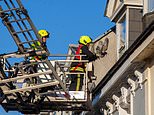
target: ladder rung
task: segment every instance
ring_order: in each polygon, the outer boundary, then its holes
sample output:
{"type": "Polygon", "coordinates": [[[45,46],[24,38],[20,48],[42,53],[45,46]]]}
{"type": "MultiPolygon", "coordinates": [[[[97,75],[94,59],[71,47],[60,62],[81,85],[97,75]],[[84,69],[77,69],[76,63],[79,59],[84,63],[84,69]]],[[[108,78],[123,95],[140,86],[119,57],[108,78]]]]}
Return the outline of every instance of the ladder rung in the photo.
{"type": "Polygon", "coordinates": [[[34,42],[39,41],[37,40],[32,40],[28,41],[20,43],[18,44],[24,44],[34,42]]]}
{"type": "Polygon", "coordinates": [[[0,13],[8,12],[14,10],[19,10],[21,8],[11,8],[11,9],[0,11],[0,13]]]}
{"type": "Polygon", "coordinates": [[[51,74],[52,72],[53,71],[49,70],[48,71],[37,73],[26,75],[21,76],[13,78],[5,79],[0,81],[0,84],[14,81],[21,79],[23,79],[35,77],[41,75],[47,74],[51,74]]]}
{"type": "MultiPolygon", "coordinates": [[[[29,53],[21,54],[11,53],[13,54],[8,54],[0,56],[0,58],[15,58],[13,57],[18,58],[27,57],[31,55],[29,53]]],[[[46,54],[47,53],[44,49],[43,51],[37,51],[36,54],[38,55],[42,54],[46,54]]]]}
{"type": "Polygon", "coordinates": [[[8,90],[3,92],[5,94],[9,94],[17,92],[29,91],[29,90],[41,88],[50,86],[54,86],[59,84],[59,81],[53,81],[51,82],[50,82],[38,85],[26,87],[12,90],[8,90]]]}
{"type": "Polygon", "coordinates": [[[17,76],[22,76],[23,74],[22,73],[18,73],[17,76]]]}
{"type": "Polygon", "coordinates": [[[23,19],[14,20],[6,23],[10,23],[17,22],[27,20],[27,18],[23,18],[23,19]]]}
{"type": "Polygon", "coordinates": [[[27,30],[22,30],[17,32],[13,32],[13,34],[17,34],[27,32],[34,30],[32,29],[25,29],[27,30]]]}
{"type": "Polygon", "coordinates": [[[47,96],[48,99],[53,102],[65,102],[70,103],[71,101],[72,104],[75,103],[73,104],[78,103],[84,103],[88,101],[85,99],[75,99],[78,101],[76,101],[73,99],[69,99],[69,100],[64,97],[63,98],[61,97],[57,97],[53,98],[52,96],[47,96]]]}

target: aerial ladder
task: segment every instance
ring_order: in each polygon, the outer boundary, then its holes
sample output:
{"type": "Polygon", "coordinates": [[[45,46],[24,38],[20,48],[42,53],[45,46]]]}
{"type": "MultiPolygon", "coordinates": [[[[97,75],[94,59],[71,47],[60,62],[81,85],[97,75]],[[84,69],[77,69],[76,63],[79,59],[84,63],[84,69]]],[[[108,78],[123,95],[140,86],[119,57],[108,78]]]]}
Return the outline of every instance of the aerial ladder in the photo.
{"type": "MultiPolygon", "coordinates": [[[[68,91],[69,85],[70,84],[69,75],[72,74],[68,71],[74,55],[60,55],[63,56],[67,56],[66,60],[52,60],[52,57],[55,57],[55,55],[50,54],[49,50],[41,46],[36,50],[32,49],[31,44],[35,44],[37,41],[41,41],[37,30],[29,16],[28,11],[24,7],[20,0],[0,0],[0,16],[3,24],[7,28],[18,48],[18,50],[14,52],[2,54],[0,56],[0,102],[2,107],[7,111],[18,111],[25,114],[31,114],[43,112],[58,111],[87,111],[91,110],[91,104],[90,93],[88,89],[88,82],[87,71],[80,74],[84,74],[84,82],[83,91],[75,92],[68,91]],[[43,60],[32,62],[29,59],[29,57],[36,56],[38,55],[45,55],[48,57],[43,60]],[[12,58],[16,60],[19,59],[23,59],[23,61],[12,64],[8,59],[12,58]],[[33,65],[37,65],[38,71],[34,72],[32,68],[33,65]]],[[[78,60],[81,62],[87,63],[87,60],[78,60]]],[[[74,74],[78,73],[73,73],[74,74]]]]}

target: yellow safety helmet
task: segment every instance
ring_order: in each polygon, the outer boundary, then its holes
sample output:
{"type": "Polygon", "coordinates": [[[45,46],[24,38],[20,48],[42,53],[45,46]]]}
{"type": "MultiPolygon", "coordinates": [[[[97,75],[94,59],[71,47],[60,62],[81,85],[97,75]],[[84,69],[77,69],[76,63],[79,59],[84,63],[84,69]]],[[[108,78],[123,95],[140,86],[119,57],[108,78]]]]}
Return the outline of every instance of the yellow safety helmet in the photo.
{"type": "Polygon", "coordinates": [[[92,42],[92,39],[88,36],[81,36],[79,40],[79,43],[84,45],[88,45],[87,44],[92,42]]]}
{"type": "Polygon", "coordinates": [[[45,30],[39,30],[38,33],[41,37],[49,37],[49,32],[45,30]]]}

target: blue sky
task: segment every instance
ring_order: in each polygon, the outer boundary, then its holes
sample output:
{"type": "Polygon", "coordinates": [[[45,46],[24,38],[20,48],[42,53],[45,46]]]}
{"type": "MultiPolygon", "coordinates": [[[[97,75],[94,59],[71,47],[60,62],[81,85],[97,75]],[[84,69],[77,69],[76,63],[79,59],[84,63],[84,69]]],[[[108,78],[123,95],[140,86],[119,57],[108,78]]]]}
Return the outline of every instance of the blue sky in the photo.
{"type": "MultiPolygon", "coordinates": [[[[51,34],[50,38],[48,40],[47,45],[49,50],[51,54],[67,54],[69,44],[77,44],[78,42],[79,37],[83,35],[87,35],[91,36],[93,40],[104,33],[114,25],[107,17],[104,17],[104,11],[106,3],[106,0],[21,0],[24,5],[25,8],[27,9],[32,20],[37,29],[44,29],[48,30],[51,34]]],[[[0,21],[1,27],[0,29],[1,37],[0,54],[10,52],[16,51],[18,49],[17,48],[13,40],[9,34],[6,28],[0,21]]],[[[20,113],[14,112],[5,113],[3,109],[0,109],[0,114],[7,115],[20,115],[20,113]]]]}

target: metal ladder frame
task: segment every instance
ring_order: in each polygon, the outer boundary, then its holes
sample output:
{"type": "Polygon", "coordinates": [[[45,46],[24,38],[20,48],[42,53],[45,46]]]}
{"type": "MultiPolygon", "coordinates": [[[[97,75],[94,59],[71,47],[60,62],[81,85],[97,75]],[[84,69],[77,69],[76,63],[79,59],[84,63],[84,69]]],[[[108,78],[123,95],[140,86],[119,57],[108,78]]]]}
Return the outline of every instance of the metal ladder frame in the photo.
{"type": "MultiPolygon", "coordinates": [[[[0,6],[0,17],[1,17],[4,24],[7,28],[14,40],[19,50],[19,53],[16,52],[8,54],[1,55],[0,58],[22,57],[26,58],[27,57],[31,56],[29,50],[31,46],[31,43],[35,43],[36,41],[40,41],[41,43],[41,40],[38,34],[37,35],[37,30],[34,25],[28,14],[27,10],[25,9],[20,0],[16,0],[16,1],[15,5],[12,0],[1,0],[0,2],[4,2],[6,4],[7,8],[6,10],[3,10],[2,6],[0,6]],[[16,27],[11,23],[15,23],[18,27],[19,31],[16,31],[16,27]],[[20,34],[21,34],[24,36],[24,40],[26,41],[22,41],[20,34]],[[24,45],[24,44],[28,44],[29,47],[27,49],[24,45]],[[9,17],[12,17],[13,19],[14,20],[10,20],[9,17]],[[27,27],[26,24],[29,24],[30,28],[27,27]],[[32,31],[34,34],[29,33],[32,31]],[[16,5],[18,5],[17,9],[16,6],[16,5]],[[31,36],[34,35],[35,35],[35,37],[31,36]],[[27,23],[24,22],[27,21],[27,23]],[[12,7],[9,6],[11,5],[12,7]],[[28,38],[27,36],[28,34],[28,38]],[[30,37],[30,41],[29,39],[30,37]]],[[[0,82],[1,84],[11,82],[15,80],[23,78],[27,78],[40,75],[43,74],[48,74],[52,71],[53,74],[56,80],[57,81],[53,82],[35,86],[30,88],[16,89],[14,89],[10,91],[4,91],[5,95],[16,94],[17,92],[17,96],[21,91],[25,91],[40,88],[59,84],[65,93],[69,95],[68,90],[67,92],[66,84],[64,84],[58,75],[53,66],[48,59],[45,59],[44,61],[47,65],[49,67],[50,71],[48,71],[40,73],[35,73],[28,75],[24,74],[26,73],[21,73],[24,75],[19,77],[9,79],[1,80],[0,82]]],[[[85,99],[86,100],[76,101],[78,100],[73,101],[68,99],[66,100],[49,100],[52,101],[47,104],[51,105],[49,104],[52,102],[59,104],[58,103],[56,102],[62,102],[60,104],[63,105],[62,103],[67,102],[69,102],[70,103],[69,108],[67,108],[67,103],[66,106],[65,104],[66,108],[63,108],[63,106],[61,106],[61,109],[70,109],[71,111],[71,102],[73,104],[86,103],[88,98],[87,96],[85,99]]],[[[36,51],[36,55],[39,54],[46,54],[49,56],[50,54],[48,50],[44,50],[44,48],[40,47],[40,49],[36,51]]],[[[6,106],[5,103],[3,103],[1,104],[6,106]]],[[[86,88],[85,92],[88,92],[86,88]]],[[[85,95],[88,96],[88,94],[85,95]]],[[[59,106],[61,105],[57,105],[59,106]]],[[[43,109],[45,109],[44,107],[43,109]]],[[[87,81],[86,82],[87,84],[87,81]]],[[[87,85],[86,86],[87,88],[87,85]]]]}

